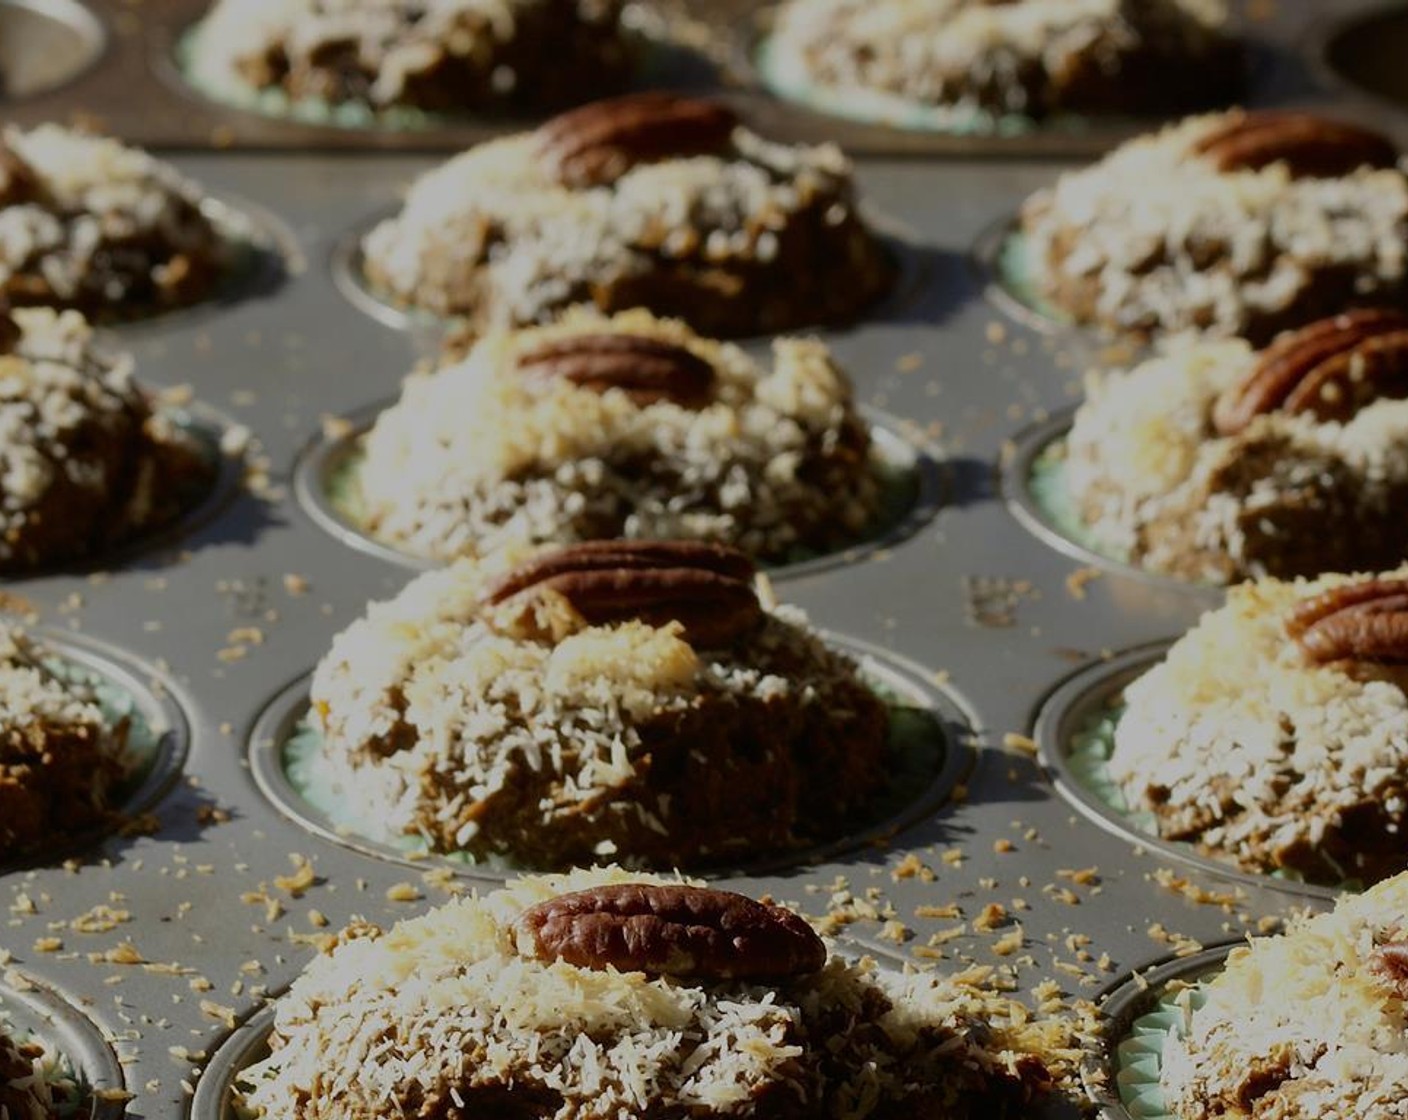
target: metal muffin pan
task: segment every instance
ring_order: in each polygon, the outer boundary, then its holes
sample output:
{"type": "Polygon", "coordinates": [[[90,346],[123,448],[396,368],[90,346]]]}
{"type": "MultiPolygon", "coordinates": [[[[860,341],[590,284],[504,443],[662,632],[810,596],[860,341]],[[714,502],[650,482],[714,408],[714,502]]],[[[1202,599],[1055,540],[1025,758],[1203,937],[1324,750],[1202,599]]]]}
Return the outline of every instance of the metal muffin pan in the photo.
{"type": "MultiPolygon", "coordinates": [[[[394,330],[345,296],[334,269],[352,234],[440,157],[399,154],[321,155],[305,131],[279,133],[282,152],[175,151],[175,164],[274,234],[285,265],[213,306],[103,330],[106,343],[134,351],[144,384],[191,386],[194,401],[251,430],[242,490],[181,529],[94,572],[68,570],[4,583],[6,605],[35,612],[41,625],[149,665],[176,699],[190,736],[182,777],[156,801],[154,834],[111,836],[66,867],[57,862],[3,873],[7,948],[24,972],[61,993],[112,1040],[134,1117],[186,1117],[202,1068],[236,1026],[294,978],[313,951],[305,941],[358,915],[389,925],[448,897],[434,866],[363,853],[291,817],[267,798],[251,765],[261,717],[372,599],[391,597],[414,573],[397,558],[351,545],[309,517],[295,491],[327,417],[368,416],[437,345],[439,330],[394,330]],[[102,905],[122,915],[101,931],[78,919],[102,905]],[[295,874],[291,853],[311,860],[312,883],[295,874]]],[[[778,591],[838,638],[895,658],[960,715],[972,738],[956,788],[885,838],[819,854],[819,861],[723,875],[724,885],[793,902],[812,915],[835,911],[843,940],[942,968],[970,960],[1014,970],[1024,989],[1050,977],[1086,998],[1167,951],[1174,933],[1211,945],[1302,905],[1329,905],[1112,835],[1060,795],[1035,753],[1035,722],[1042,700],[1075,669],[1183,632],[1218,594],[1071,557],[1027,529],[1003,500],[999,471],[1016,435],[1076,402],[1084,369],[1108,357],[1095,335],[1059,327],[1042,330],[984,299],[985,278],[972,267],[973,245],[1061,169],[1029,158],[970,163],[863,157],[858,171],[866,203],[914,240],[905,250],[923,263],[913,290],[846,329],[819,332],[835,349],[873,418],[901,418],[906,441],[932,450],[943,484],[925,519],[869,551],[779,580],[778,591]],[[998,933],[949,933],[993,901],[1005,905],[1027,941],[1015,956],[992,952],[998,933]],[[918,915],[915,908],[961,905],[962,919],[918,915]]],[[[65,105],[104,109],[112,128],[149,139],[167,114],[203,123],[167,138],[206,141],[213,123],[167,87],[146,82],[146,41],[161,34],[176,0],[155,0],[138,9],[102,10],[115,41],[97,72],[23,109],[24,120],[67,116],[65,105]],[[90,83],[110,65],[131,79],[121,99],[90,83]]],[[[1304,28],[1314,3],[1280,0],[1267,27],[1304,28]]],[[[382,140],[354,134],[341,142],[376,147],[382,140]]]]}
{"type": "MultiPolygon", "coordinates": [[[[277,117],[216,102],[187,83],[176,56],[183,37],[207,9],[209,0],[145,0],[138,6],[123,0],[59,0],[42,6],[31,0],[5,0],[9,4],[59,10],[82,5],[106,28],[112,45],[94,66],[65,76],[72,79],[44,94],[6,105],[7,119],[24,125],[77,115],[99,118],[111,131],[145,144],[303,150],[457,150],[492,135],[521,128],[532,122],[522,116],[484,115],[447,120],[422,128],[352,128],[277,117]]],[[[641,83],[719,92],[764,130],[786,140],[835,140],[854,153],[881,155],[1016,156],[1066,158],[1091,155],[1149,126],[1150,121],[1082,122],[1076,127],[1040,127],[1008,137],[967,136],[891,128],[823,115],[770,93],[757,73],[754,54],[767,23],[771,0],[641,0],[641,21],[653,37],[663,30],[677,44],[659,49],[648,61],[641,83]]],[[[1251,44],[1246,102],[1255,105],[1326,106],[1335,99],[1335,82],[1313,66],[1304,45],[1324,7],[1315,0],[1230,0],[1237,25],[1245,29],[1251,44]]],[[[1357,11],[1375,0],[1336,0],[1336,13],[1357,11]]]]}

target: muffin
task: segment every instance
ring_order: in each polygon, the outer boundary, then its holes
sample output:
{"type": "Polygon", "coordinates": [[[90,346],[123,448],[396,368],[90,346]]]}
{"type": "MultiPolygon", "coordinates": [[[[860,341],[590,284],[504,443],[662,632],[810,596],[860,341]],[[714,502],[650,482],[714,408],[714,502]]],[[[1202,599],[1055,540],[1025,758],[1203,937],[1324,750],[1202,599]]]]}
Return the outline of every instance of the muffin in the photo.
{"type": "Polygon", "coordinates": [[[78,312],[33,308],[0,313],[0,573],[13,574],[90,558],[142,531],[168,524],[191,498],[210,484],[214,469],[194,437],[157,409],[132,379],[134,361],[128,356],[107,356],[94,349],[91,329],[78,312]]]}
{"type": "Polygon", "coordinates": [[[413,839],[430,850],[550,870],[604,856],[670,868],[768,854],[841,833],[883,786],[888,758],[888,707],[860,680],[856,665],[810,632],[800,611],[760,599],[749,559],[730,548],[700,543],[607,541],[457,563],[419,578],[339,635],[313,676],[311,720],[323,740],[312,770],[361,819],[375,821],[389,839],[413,839]]]}
{"type": "Polygon", "coordinates": [[[135,765],[127,751],[128,720],[110,720],[99,708],[94,688],[74,675],[55,669],[52,654],[21,630],[0,621],[0,859],[57,847],[114,819],[114,791],[132,774],[135,765]]]}
{"type": "Polygon", "coordinates": [[[363,241],[363,262],[370,283],[393,300],[443,315],[464,317],[473,328],[549,322],[569,306],[586,303],[608,313],[639,306],[687,321],[701,333],[735,336],[849,319],[886,292],[894,279],[892,265],[856,211],[851,164],[834,145],[793,146],[769,142],[743,126],[723,104],[652,92],[594,103],[552,119],[534,131],[481,143],[416,181],[400,214],[378,225],[363,241]]]}
{"type": "Polygon", "coordinates": [[[1408,257],[1408,178],[1393,142],[1360,127],[1303,113],[1235,111],[1187,119],[1156,134],[1131,140],[1090,169],[1070,173],[1026,203],[1021,217],[1036,285],[1046,299],[1077,322],[1132,333],[1195,331],[1265,343],[1277,333],[1354,306],[1405,303],[1405,264],[1408,257]]]}
{"type": "Polygon", "coordinates": [[[1408,927],[1408,876],[1400,875],[1359,896],[1343,896],[1333,912],[1297,920],[1284,935],[1256,939],[1232,952],[1223,971],[1199,987],[1206,1002],[1189,1016],[1185,1029],[1170,1033],[1160,1078],[1170,1112],[1180,1120],[1263,1117],[1279,1120],[1393,1120],[1404,1115],[1404,1086],[1408,1084],[1408,927]]]}
{"type": "Polygon", "coordinates": [[[1266,575],[1281,577],[1394,567],[1408,555],[1408,383],[1408,315],[1389,309],[1349,312],[1288,334],[1260,353],[1239,339],[1175,345],[1127,373],[1091,376],[1060,461],[1061,480],[1092,542],[1103,552],[1151,570],[1195,581],[1222,583],[1266,575]]]}
{"type": "Polygon", "coordinates": [[[91,317],[126,318],[194,303],[209,294],[225,266],[229,251],[202,208],[199,190],[168,165],[135,148],[52,124],[25,131],[9,125],[0,134],[0,298],[12,305],[40,305],[81,310],[91,317]]]}
{"type": "Polygon", "coordinates": [[[1249,872],[1286,873],[1319,883],[1373,882],[1408,868],[1403,836],[1408,823],[1408,570],[1407,566],[1379,576],[1328,575],[1312,582],[1257,581],[1231,588],[1225,606],[1209,613],[1169,650],[1164,660],[1125,689],[1125,709],[1116,727],[1109,771],[1132,808],[1151,815],[1161,836],[1190,843],[1249,872]]]}
{"type": "Polygon", "coordinates": [[[1056,114],[1172,113],[1232,102],[1242,86],[1242,51],[1226,31],[1227,13],[1223,0],[1011,0],[999,4],[968,0],[790,0],[778,11],[772,43],[779,62],[821,88],[862,98],[876,94],[949,111],[958,119],[978,113],[992,119],[1015,114],[1038,120],[1056,114]]]}
{"type": "Polygon", "coordinates": [[[1028,1009],[968,978],[881,972],[870,959],[855,964],[834,953],[791,911],[732,893],[610,868],[517,880],[483,898],[461,898],[385,932],[363,923],[345,930],[328,952],[313,961],[277,1005],[268,1058],[242,1072],[242,1105],[265,1120],[370,1120],[387,1115],[483,1115],[590,1120],[643,1117],[857,1120],[972,1120],[1014,1116],[1049,1090],[1053,1070],[1069,1060],[1071,1028],[1058,1020],[1034,1020],[1028,1009]]]}
{"type": "Polygon", "coordinates": [[[575,313],[555,327],[494,331],[482,338],[461,361],[409,376],[399,402],[381,414],[367,436],[353,489],[361,521],[374,536],[406,552],[439,560],[486,554],[511,543],[566,544],[597,538],[684,538],[728,543],[759,559],[776,562],[854,542],[876,518],[882,489],[867,427],[854,409],[849,383],[818,340],[784,339],[774,343],[771,370],[737,347],[698,337],[681,323],[634,311],[607,318],[575,313]]]}
{"type": "Polygon", "coordinates": [[[357,103],[377,110],[398,107],[444,112],[503,107],[540,108],[580,101],[624,86],[633,68],[633,51],[621,24],[621,0],[504,0],[492,6],[469,0],[452,0],[431,4],[409,0],[216,0],[192,42],[191,70],[215,87],[281,92],[294,102],[315,100],[330,104],[357,103]]]}

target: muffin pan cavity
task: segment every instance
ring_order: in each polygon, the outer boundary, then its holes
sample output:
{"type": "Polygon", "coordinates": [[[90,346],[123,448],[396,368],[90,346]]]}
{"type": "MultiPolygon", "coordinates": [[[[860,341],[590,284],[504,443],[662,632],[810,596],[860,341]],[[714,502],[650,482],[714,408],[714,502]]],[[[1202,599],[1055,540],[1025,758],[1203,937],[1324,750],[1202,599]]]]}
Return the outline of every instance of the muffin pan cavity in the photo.
{"type": "MultiPolygon", "coordinates": [[[[849,822],[846,832],[785,852],[761,854],[743,862],[699,869],[710,875],[773,873],[835,859],[892,837],[938,813],[971,768],[974,722],[962,700],[927,679],[923,670],[869,644],[833,635],[823,635],[829,645],[857,660],[864,681],[885,701],[890,713],[890,771],[885,785],[860,819],[849,822]]],[[[475,863],[470,855],[431,855],[417,837],[387,838],[379,834],[378,823],[345,809],[310,764],[319,749],[320,736],[308,721],[310,675],[304,675],[280,692],[267,706],[253,727],[249,750],[249,769],[262,794],[282,813],[309,832],[376,859],[421,867],[444,866],[461,875],[497,880],[522,872],[560,869],[522,867],[498,860],[475,863]]]]}
{"type": "Polygon", "coordinates": [[[1142,851],[1198,868],[1241,884],[1252,884],[1307,898],[1333,898],[1341,888],[1304,882],[1295,878],[1249,873],[1229,863],[1201,853],[1191,844],[1160,839],[1153,819],[1145,813],[1131,809],[1118,785],[1110,776],[1107,765],[1113,746],[1115,729],[1124,713],[1122,690],[1160,661],[1171,643],[1162,642],[1118,653],[1070,676],[1051,692],[1037,714],[1034,735],[1042,761],[1058,792],[1090,821],[1142,851]]]}
{"type": "MultiPolygon", "coordinates": [[[[945,500],[944,468],[940,452],[906,436],[905,424],[868,408],[862,412],[870,424],[873,463],[882,485],[881,503],[865,533],[842,548],[824,554],[805,554],[767,570],[771,579],[778,580],[814,574],[838,565],[860,562],[878,550],[893,546],[918,532],[938,514],[945,500]]],[[[393,402],[388,401],[352,417],[325,425],[322,433],[301,453],[293,474],[294,492],[307,514],[320,527],[349,546],[408,569],[425,570],[440,566],[435,560],[409,553],[378,539],[366,525],[356,479],[364,461],[363,442],[376,416],[393,402]]]]}
{"type": "Polygon", "coordinates": [[[1408,4],[1392,3],[1338,18],[1324,31],[1320,49],[1322,64],[1336,81],[1388,103],[1398,110],[1408,110],[1408,74],[1402,64],[1408,48],[1408,4]]]}

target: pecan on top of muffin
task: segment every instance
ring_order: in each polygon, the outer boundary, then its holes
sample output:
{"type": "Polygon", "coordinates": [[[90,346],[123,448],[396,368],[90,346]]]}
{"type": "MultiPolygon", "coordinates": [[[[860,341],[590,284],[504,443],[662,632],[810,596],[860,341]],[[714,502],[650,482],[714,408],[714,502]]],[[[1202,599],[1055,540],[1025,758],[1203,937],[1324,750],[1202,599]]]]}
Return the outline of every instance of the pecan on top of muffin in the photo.
{"type": "Polygon", "coordinates": [[[1077,322],[1141,334],[1195,331],[1265,343],[1279,332],[1355,306],[1408,303],[1408,181],[1398,150],[1389,139],[1359,126],[1306,113],[1237,111],[1194,118],[1127,143],[1093,167],[1064,175],[1055,186],[1031,198],[1021,215],[1037,284],[1046,298],[1077,322]]]}
{"type": "Polygon", "coordinates": [[[1191,580],[1220,583],[1263,575],[1287,576],[1387,568],[1408,559],[1408,520],[1400,514],[1408,499],[1408,314],[1392,308],[1352,311],[1287,334],[1259,353],[1240,340],[1180,343],[1129,371],[1091,376],[1065,446],[1062,477],[1086,529],[1101,550],[1145,568],[1191,580]]]}
{"type": "Polygon", "coordinates": [[[337,637],[313,674],[311,720],[322,738],[309,772],[358,821],[375,822],[383,840],[412,839],[435,851],[546,869],[587,862],[605,853],[634,864],[693,866],[764,855],[839,835],[886,785],[890,752],[888,707],[862,680],[855,662],[824,644],[794,607],[773,606],[756,585],[749,558],[723,546],[677,541],[601,541],[453,564],[415,580],[337,637]]]}
{"type": "Polygon", "coordinates": [[[413,554],[442,560],[489,553],[510,543],[563,544],[595,538],[690,538],[734,545],[761,561],[778,562],[853,544],[876,520],[881,502],[881,464],[852,398],[850,384],[820,340],[776,339],[770,369],[738,347],[697,336],[683,324],[636,310],[605,318],[595,313],[572,313],[552,327],[490,332],[450,365],[410,375],[398,402],[379,416],[363,443],[364,455],[352,480],[358,522],[377,538],[413,554]]]}
{"type": "Polygon", "coordinates": [[[834,145],[798,146],[770,142],[751,131],[723,103],[652,92],[596,102],[548,121],[537,130],[480,144],[424,175],[412,186],[402,213],[376,226],[363,243],[363,264],[370,283],[397,301],[444,315],[462,316],[475,328],[548,322],[572,305],[594,305],[605,313],[637,307],[684,319],[699,332],[734,337],[850,319],[889,290],[895,277],[891,262],[857,212],[851,164],[834,145]]]}

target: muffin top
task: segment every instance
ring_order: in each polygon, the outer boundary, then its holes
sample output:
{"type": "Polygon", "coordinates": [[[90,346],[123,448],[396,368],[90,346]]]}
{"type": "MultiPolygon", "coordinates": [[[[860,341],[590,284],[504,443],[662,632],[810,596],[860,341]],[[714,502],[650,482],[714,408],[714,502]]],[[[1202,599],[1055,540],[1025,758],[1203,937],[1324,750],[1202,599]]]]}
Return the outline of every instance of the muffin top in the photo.
{"type": "Polygon", "coordinates": [[[1232,112],[1192,118],[1128,142],[1090,168],[1068,174],[1025,204],[1023,219],[1044,284],[1057,284],[1056,274],[1095,283],[1093,318],[1121,329],[1242,333],[1292,306],[1319,277],[1347,267],[1355,272],[1354,295],[1362,304],[1380,290],[1394,292],[1403,284],[1408,246],[1408,181],[1392,142],[1366,130],[1306,114],[1232,112]]]}
{"type": "Polygon", "coordinates": [[[1331,913],[1299,919],[1283,936],[1257,938],[1233,952],[1222,972],[1198,987],[1207,1002],[1189,1016],[1187,1029],[1170,1036],[1161,1077],[1166,1094],[1179,1120],[1201,1120],[1230,1115],[1267,1115],[1293,1120],[1384,1120],[1401,1114],[1403,1086],[1408,1083],[1408,942],[1408,875],[1399,875],[1358,896],[1344,895],[1331,913]]]}
{"type": "Polygon", "coordinates": [[[48,123],[27,131],[8,125],[0,136],[0,289],[11,302],[53,304],[128,315],[152,305],[185,301],[213,270],[212,259],[221,253],[219,236],[200,210],[200,190],[171,166],[134,147],[48,123]],[[106,259],[114,242],[144,259],[135,265],[106,259]]]}
{"type": "Polygon", "coordinates": [[[60,1104],[70,1105],[72,1100],[56,1100],[55,1081],[60,1081],[65,1098],[77,1095],[73,1079],[54,1070],[57,1058],[36,1040],[16,1040],[4,1015],[0,1012],[0,1110],[11,1120],[55,1120],[61,1113],[60,1104]]]}
{"type": "Polygon", "coordinates": [[[599,530],[595,518],[626,537],[693,537],[723,541],[772,559],[797,543],[814,541],[820,523],[830,535],[854,534],[873,517],[876,491],[867,433],[853,405],[849,382],[819,340],[775,340],[771,370],[735,346],[699,337],[682,324],[637,310],[606,318],[579,310],[552,327],[488,333],[461,360],[408,377],[400,401],[380,415],[367,437],[357,485],[376,534],[435,557],[484,552],[514,541],[567,543],[599,530]],[[598,493],[613,513],[594,514],[590,496],[598,493]]]}
{"type": "Polygon", "coordinates": [[[113,735],[89,688],[61,679],[44,664],[46,653],[20,628],[0,621],[0,742],[7,746],[30,741],[42,744],[47,731],[54,729],[85,729],[93,738],[107,738],[120,745],[121,738],[113,735]]]}
{"type": "Polygon", "coordinates": [[[763,265],[777,256],[788,225],[799,212],[824,203],[833,226],[852,214],[851,164],[834,145],[796,146],[767,141],[739,123],[721,104],[657,94],[643,94],[590,105],[550,121],[538,130],[482,143],[422,176],[410,189],[403,212],[375,228],[363,243],[369,272],[396,295],[442,312],[472,308],[482,281],[473,279],[480,264],[492,271],[498,312],[502,321],[527,324],[547,320],[555,307],[590,300],[594,285],[653,275],[664,263],[689,261],[700,268],[763,265]]]}
{"type": "Polygon", "coordinates": [[[269,1059],[244,1073],[245,1103],[268,1117],[376,1116],[386,1101],[497,1100],[525,1105],[533,1115],[588,1118],[648,1115],[833,1117],[872,1115],[878,1107],[909,1101],[943,1115],[955,1099],[986,1101],[995,1110],[1043,1091],[1053,1067],[1069,1057],[1070,1027],[1036,1020],[1009,1001],[973,983],[927,974],[881,974],[870,961],[855,964],[831,954],[800,919],[783,909],[676,880],[603,869],[517,880],[486,897],[460,899],[390,930],[354,927],[307,969],[278,1006],[269,1059]]]}

